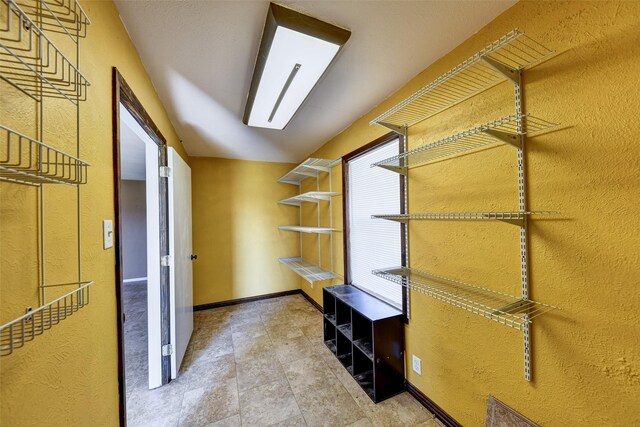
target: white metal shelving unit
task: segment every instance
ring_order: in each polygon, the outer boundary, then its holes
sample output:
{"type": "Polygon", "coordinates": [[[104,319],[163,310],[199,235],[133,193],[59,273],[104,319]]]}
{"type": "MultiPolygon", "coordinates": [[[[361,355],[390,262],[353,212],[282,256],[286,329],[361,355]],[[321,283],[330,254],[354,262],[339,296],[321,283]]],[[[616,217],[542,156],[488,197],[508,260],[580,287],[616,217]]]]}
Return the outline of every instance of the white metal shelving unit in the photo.
{"type": "Polygon", "coordinates": [[[80,103],[86,99],[89,82],[79,71],[80,39],[86,36],[89,19],[76,0],[0,0],[0,79],[10,85],[35,102],[37,113],[34,121],[37,125],[37,136],[33,138],[0,124],[0,181],[11,184],[18,184],[36,188],[38,203],[38,250],[39,278],[38,283],[39,307],[33,310],[27,307],[26,313],[0,327],[0,355],[5,356],[9,355],[90,303],[90,288],[93,282],[82,279],[81,215],[80,187],[87,182],[89,163],[80,159],[80,103]],[[68,209],[77,215],[77,280],[66,283],[49,284],[46,278],[45,249],[45,185],[63,184],[75,187],[76,197],[75,207],[68,209]],[[76,125],[76,152],[72,154],[66,153],[43,141],[44,127],[44,101],[50,97],[69,101],[75,111],[76,125]],[[47,37],[47,32],[66,34],[75,46],[75,52],[70,55],[64,53],[47,37]],[[47,289],[72,289],[52,300],[47,301],[47,289]]]}
{"type": "Polygon", "coordinates": [[[322,263],[322,251],[320,239],[318,239],[318,261],[317,265],[303,259],[303,249],[302,238],[300,238],[300,257],[279,258],[279,261],[287,266],[310,283],[342,277],[333,272],[333,232],[338,230],[333,228],[332,211],[332,198],[341,194],[331,191],[331,170],[337,161],[313,158],[309,158],[277,181],[279,182],[298,186],[301,190],[302,181],[308,178],[316,178],[316,191],[306,192],[277,202],[278,203],[302,208],[304,202],[317,204],[317,227],[302,226],[302,210],[300,210],[300,225],[285,225],[277,227],[282,230],[313,234],[327,234],[330,238],[330,271],[325,270],[321,267],[322,263]],[[320,211],[320,205],[322,201],[328,202],[330,215],[329,219],[330,227],[322,227],[320,211]],[[329,191],[320,191],[320,173],[328,173],[329,191]]]}
{"type": "Polygon", "coordinates": [[[516,225],[520,228],[521,292],[520,297],[446,278],[407,267],[397,267],[374,270],[374,274],[413,291],[422,293],[438,300],[522,331],[524,340],[524,376],[528,382],[532,378],[530,358],[531,352],[530,328],[533,319],[558,307],[529,300],[527,220],[531,215],[551,215],[559,212],[530,212],[526,205],[525,158],[525,137],[552,128],[558,124],[523,113],[521,76],[523,71],[550,57],[554,53],[516,29],[491,44],[373,120],[370,123],[380,125],[406,137],[409,128],[498,84],[507,81],[513,84],[515,101],[513,114],[439,140],[376,163],[372,166],[382,167],[408,177],[409,169],[480,151],[494,144],[503,143],[513,147],[517,154],[518,182],[518,212],[481,212],[417,213],[401,215],[373,215],[377,218],[407,223],[413,220],[455,220],[500,221],[516,225]]]}

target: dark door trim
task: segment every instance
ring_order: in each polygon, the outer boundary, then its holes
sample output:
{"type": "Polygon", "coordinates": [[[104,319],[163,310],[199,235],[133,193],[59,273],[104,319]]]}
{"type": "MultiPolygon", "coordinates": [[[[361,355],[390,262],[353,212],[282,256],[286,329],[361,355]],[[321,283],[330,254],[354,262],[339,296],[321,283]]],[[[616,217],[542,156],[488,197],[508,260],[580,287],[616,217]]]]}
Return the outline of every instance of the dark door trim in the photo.
{"type": "MultiPolygon", "coordinates": [[[[399,138],[399,154],[403,154],[406,149],[406,144],[405,137],[395,132],[390,132],[373,141],[356,149],[342,157],[342,178],[343,200],[343,246],[345,283],[352,284],[350,276],[349,259],[349,223],[348,219],[349,215],[348,207],[349,193],[348,181],[349,177],[348,162],[378,147],[399,138]]],[[[407,224],[401,223],[401,242],[402,250],[401,259],[403,267],[407,265],[406,240],[407,235],[406,230],[407,224]]],[[[405,196],[406,176],[399,174],[401,201],[400,213],[405,214],[405,196]]],[[[402,292],[402,309],[405,322],[407,319],[407,292],[402,292]]]]}
{"type": "MultiPolygon", "coordinates": [[[[124,106],[150,137],[158,146],[159,158],[159,166],[167,166],[167,145],[166,140],[117,68],[112,67],[112,112],[113,146],[115,222],[114,227],[116,231],[114,238],[115,255],[116,295],[118,348],[119,415],[121,426],[126,426],[126,387],[124,341],[124,316],[122,296],[122,282],[123,278],[122,263],[122,244],[121,239],[122,227],[119,209],[121,205],[120,194],[120,181],[121,177],[120,160],[120,103],[124,106]]],[[[166,179],[159,179],[160,223],[160,255],[168,255],[169,251],[168,218],[168,184],[166,179]]],[[[161,291],[161,335],[162,345],[169,344],[170,340],[169,321],[169,272],[168,267],[161,267],[160,283],[161,291]]],[[[162,361],[162,384],[169,383],[171,375],[171,365],[170,356],[163,356],[162,361]]]]}

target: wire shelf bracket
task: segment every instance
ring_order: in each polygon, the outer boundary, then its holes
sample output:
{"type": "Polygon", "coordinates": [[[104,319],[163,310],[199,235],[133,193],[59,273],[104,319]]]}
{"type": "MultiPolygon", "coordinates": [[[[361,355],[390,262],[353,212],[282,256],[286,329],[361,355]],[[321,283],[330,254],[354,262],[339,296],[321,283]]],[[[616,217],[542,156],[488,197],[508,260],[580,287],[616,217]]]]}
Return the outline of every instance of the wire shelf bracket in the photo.
{"type": "Polygon", "coordinates": [[[87,282],[69,283],[54,285],[49,285],[44,287],[63,286],[78,286],[77,288],[48,303],[41,306],[35,310],[29,312],[1,326],[0,327],[0,355],[5,356],[12,354],[15,350],[24,346],[28,342],[35,340],[37,336],[42,334],[84,307],[90,303],[90,286],[94,283],[90,281],[87,282]]]}
{"type": "Polygon", "coordinates": [[[395,267],[371,271],[373,274],[414,291],[419,292],[440,301],[521,331],[537,317],[559,308],[527,299],[522,299],[515,296],[421,271],[404,267],[395,267]]]}

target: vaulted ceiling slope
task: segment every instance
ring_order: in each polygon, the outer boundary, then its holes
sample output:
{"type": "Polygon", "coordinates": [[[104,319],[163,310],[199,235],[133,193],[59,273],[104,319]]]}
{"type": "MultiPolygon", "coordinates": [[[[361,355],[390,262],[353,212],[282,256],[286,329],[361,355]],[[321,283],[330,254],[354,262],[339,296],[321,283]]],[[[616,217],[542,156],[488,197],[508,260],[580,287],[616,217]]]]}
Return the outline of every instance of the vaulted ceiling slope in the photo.
{"type": "Polygon", "coordinates": [[[116,0],[116,6],[166,109],[189,155],[281,162],[299,162],[398,89],[414,76],[476,32],[516,1],[299,1],[280,4],[351,30],[352,36],[334,63],[284,131],[248,127],[241,122],[269,2],[264,0],[244,1],[175,1],[116,0]]]}

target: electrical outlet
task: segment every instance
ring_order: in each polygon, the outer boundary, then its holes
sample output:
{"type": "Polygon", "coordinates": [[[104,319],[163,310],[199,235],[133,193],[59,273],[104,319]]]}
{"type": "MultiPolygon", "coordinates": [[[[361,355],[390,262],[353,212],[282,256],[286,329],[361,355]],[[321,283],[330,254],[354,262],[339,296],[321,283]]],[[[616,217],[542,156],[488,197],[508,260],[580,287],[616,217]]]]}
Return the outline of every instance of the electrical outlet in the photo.
{"type": "Polygon", "coordinates": [[[421,375],[421,359],[414,355],[412,355],[412,367],[413,371],[417,373],[419,375],[421,375]]]}
{"type": "Polygon", "coordinates": [[[103,233],[104,249],[107,249],[113,247],[113,224],[112,220],[104,220],[103,223],[103,233]]]}

